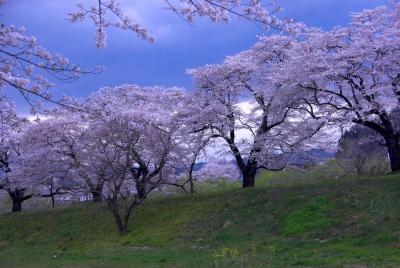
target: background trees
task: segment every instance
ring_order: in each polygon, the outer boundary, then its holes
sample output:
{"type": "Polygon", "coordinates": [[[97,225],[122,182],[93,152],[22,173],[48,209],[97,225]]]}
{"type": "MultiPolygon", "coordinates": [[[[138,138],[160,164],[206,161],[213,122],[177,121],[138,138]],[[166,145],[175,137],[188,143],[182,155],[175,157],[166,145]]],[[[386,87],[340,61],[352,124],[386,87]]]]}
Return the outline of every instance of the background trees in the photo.
{"type": "Polygon", "coordinates": [[[20,138],[23,132],[24,127],[27,122],[21,118],[18,117],[15,112],[15,108],[5,96],[0,96],[0,190],[5,190],[13,201],[12,212],[21,211],[23,202],[33,197],[33,194],[25,182],[26,178],[15,176],[15,172],[20,168],[22,163],[21,154],[20,138]]]}
{"type": "Polygon", "coordinates": [[[90,192],[95,202],[101,201],[102,196],[101,194],[104,183],[104,179],[101,165],[97,165],[97,145],[92,140],[88,131],[88,127],[89,121],[76,112],[61,111],[63,112],[49,113],[47,118],[36,123],[30,128],[27,131],[24,138],[28,148],[32,153],[30,160],[29,158],[30,163],[43,164],[40,168],[36,167],[35,170],[39,177],[44,178],[51,174],[66,174],[69,178],[67,186],[83,192],[90,192]]]}
{"type": "Polygon", "coordinates": [[[384,146],[384,142],[381,136],[373,130],[360,125],[355,125],[343,134],[339,141],[336,157],[338,164],[347,172],[359,175],[377,175],[385,172],[388,167],[387,159],[387,151],[384,146]]]}
{"type": "Polygon", "coordinates": [[[194,184],[196,180],[196,176],[194,174],[196,165],[201,157],[204,157],[206,154],[206,149],[207,145],[211,142],[209,136],[204,132],[193,133],[189,127],[184,126],[180,128],[181,133],[179,136],[179,142],[181,146],[180,154],[179,158],[181,159],[178,164],[178,172],[182,174],[183,180],[177,184],[173,185],[180,187],[185,191],[186,191],[185,185],[189,184],[189,193],[195,193],[194,184]]]}
{"type": "Polygon", "coordinates": [[[208,181],[218,179],[224,179],[230,181],[240,180],[240,172],[236,165],[232,161],[216,159],[207,159],[207,161],[202,168],[194,172],[194,177],[196,181],[208,181]]]}

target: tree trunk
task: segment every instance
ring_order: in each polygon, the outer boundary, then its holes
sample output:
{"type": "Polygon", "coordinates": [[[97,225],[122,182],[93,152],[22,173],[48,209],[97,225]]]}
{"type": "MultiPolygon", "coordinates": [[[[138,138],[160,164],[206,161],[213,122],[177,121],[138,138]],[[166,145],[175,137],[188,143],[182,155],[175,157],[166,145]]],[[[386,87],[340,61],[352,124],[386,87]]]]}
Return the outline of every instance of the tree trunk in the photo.
{"type": "Polygon", "coordinates": [[[17,198],[13,198],[12,201],[13,201],[12,212],[17,212],[22,211],[22,200],[17,198]]]}
{"type": "Polygon", "coordinates": [[[124,211],[118,210],[119,206],[118,202],[119,202],[117,198],[113,198],[111,199],[107,199],[107,202],[108,206],[112,213],[114,217],[114,219],[119,235],[123,236],[127,234],[129,220],[132,209],[134,205],[125,206],[126,210],[124,211]],[[121,213],[124,213],[123,218],[121,214],[121,213]]]}
{"type": "Polygon", "coordinates": [[[400,171],[400,147],[398,142],[396,138],[390,136],[385,138],[386,143],[388,151],[390,162],[390,164],[392,172],[400,171]]]}
{"type": "Polygon", "coordinates": [[[91,193],[93,197],[93,200],[95,203],[102,202],[102,194],[97,191],[92,191],[91,193]]]}
{"type": "Polygon", "coordinates": [[[137,185],[137,194],[139,199],[142,200],[143,200],[147,198],[147,195],[145,187],[141,185],[137,185]]]}
{"type": "Polygon", "coordinates": [[[104,183],[103,183],[100,182],[95,185],[94,189],[91,190],[91,195],[92,193],[93,200],[95,203],[99,203],[103,201],[103,195],[102,197],[103,187],[104,183]]]}
{"type": "Polygon", "coordinates": [[[13,204],[12,208],[12,212],[17,212],[22,211],[22,203],[26,200],[30,199],[32,196],[33,195],[24,196],[25,190],[23,189],[17,189],[19,188],[12,190],[8,190],[9,196],[11,197],[13,204]]]}
{"type": "MultiPolygon", "coordinates": [[[[390,116],[385,113],[378,114],[382,124],[374,122],[368,121],[362,122],[362,124],[376,131],[383,136],[385,141],[389,156],[391,169],[392,172],[400,171],[400,154],[399,137],[400,133],[395,131],[394,124],[390,121],[390,116]]],[[[355,122],[358,123],[360,122],[355,122]]]]}
{"type": "Polygon", "coordinates": [[[195,192],[194,189],[193,175],[193,171],[195,163],[196,162],[192,162],[191,167],[190,165],[189,176],[190,192],[192,195],[195,192]]]}
{"type": "Polygon", "coordinates": [[[194,187],[193,178],[190,178],[189,182],[190,184],[190,192],[192,195],[195,191],[194,192],[194,187]]]}
{"type": "Polygon", "coordinates": [[[242,175],[243,175],[243,188],[251,187],[255,187],[255,179],[257,168],[255,164],[249,163],[245,171],[242,175]]]}
{"type": "Polygon", "coordinates": [[[108,199],[106,199],[107,203],[108,206],[113,215],[116,227],[119,234],[122,235],[126,234],[126,228],[124,228],[124,225],[122,221],[118,207],[118,201],[116,197],[108,199]]]}
{"type": "Polygon", "coordinates": [[[113,212],[113,213],[117,229],[119,234],[121,235],[125,235],[127,230],[126,229],[118,212],[114,211],[113,212]]]}
{"type": "Polygon", "coordinates": [[[389,116],[386,113],[378,115],[381,121],[381,124],[371,121],[354,121],[355,123],[359,123],[372,129],[382,135],[385,141],[390,161],[391,171],[393,172],[400,171],[400,154],[399,137],[400,133],[398,132],[396,133],[392,123],[389,116]]]}

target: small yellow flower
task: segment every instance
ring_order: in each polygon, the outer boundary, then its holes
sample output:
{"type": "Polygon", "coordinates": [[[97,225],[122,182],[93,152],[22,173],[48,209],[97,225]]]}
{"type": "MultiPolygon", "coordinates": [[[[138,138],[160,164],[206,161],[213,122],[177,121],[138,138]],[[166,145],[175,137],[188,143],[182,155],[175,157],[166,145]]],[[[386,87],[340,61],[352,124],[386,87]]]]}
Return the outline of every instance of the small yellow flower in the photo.
{"type": "Polygon", "coordinates": [[[250,247],[250,249],[253,255],[256,255],[257,249],[256,244],[253,242],[250,247]]]}
{"type": "Polygon", "coordinates": [[[269,247],[270,253],[275,254],[276,248],[276,246],[274,245],[270,245],[269,247]]]}

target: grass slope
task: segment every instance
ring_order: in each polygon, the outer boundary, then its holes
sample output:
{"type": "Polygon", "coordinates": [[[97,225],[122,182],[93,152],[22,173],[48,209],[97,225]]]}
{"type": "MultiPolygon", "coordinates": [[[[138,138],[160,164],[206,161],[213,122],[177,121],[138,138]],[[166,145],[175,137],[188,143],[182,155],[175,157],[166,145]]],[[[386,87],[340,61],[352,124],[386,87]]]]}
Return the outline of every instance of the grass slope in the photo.
{"type": "Polygon", "coordinates": [[[0,267],[195,267],[293,267],[323,266],[334,267],[400,267],[400,176],[392,175],[370,179],[358,179],[339,181],[326,181],[322,184],[307,184],[299,186],[260,187],[253,189],[240,189],[148,200],[133,215],[128,235],[122,238],[116,234],[111,215],[105,208],[88,203],[50,211],[36,212],[24,212],[17,215],[0,215],[0,267]]]}

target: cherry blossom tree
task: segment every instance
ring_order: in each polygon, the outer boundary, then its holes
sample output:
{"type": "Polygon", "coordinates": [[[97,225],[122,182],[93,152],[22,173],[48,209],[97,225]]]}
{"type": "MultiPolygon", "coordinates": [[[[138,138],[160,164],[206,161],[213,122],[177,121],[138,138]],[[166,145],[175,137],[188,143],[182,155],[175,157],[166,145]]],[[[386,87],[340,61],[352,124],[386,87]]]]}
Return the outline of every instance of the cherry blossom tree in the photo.
{"type": "Polygon", "coordinates": [[[13,203],[12,212],[21,211],[23,202],[33,197],[33,193],[30,188],[24,185],[24,178],[17,176],[13,173],[20,166],[21,158],[21,153],[20,138],[23,132],[24,125],[27,124],[26,120],[19,118],[16,114],[14,105],[3,95],[0,98],[0,190],[5,190],[9,195],[13,203]]]}
{"type": "Polygon", "coordinates": [[[194,181],[195,179],[193,175],[194,169],[199,157],[204,153],[205,148],[209,142],[209,138],[204,137],[204,133],[199,133],[199,135],[195,135],[195,136],[190,135],[191,140],[187,140],[187,136],[183,136],[186,141],[187,148],[183,151],[186,153],[186,157],[184,162],[187,173],[187,179],[185,183],[188,182],[190,187],[190,193],[194,193],[195,192],[194,187],[194,181]]]}
{"type": "Polygon", "coordinates": [[[183,92],[176,88],[166,89],[158,87],[141,88],[135,85],[124,85],[116,88],[106,88],[90,97],[86,103],[93,110],[98,109],[99,113],[89,126],[88,131],[98,148],[96,159],[100,165],[105,167],[105,187],[103,195],[114,217],[117,228],[120,234],[125,235],[132,210],[146,199],[149,193],[163,184],[169,184],[177,179],[175,168],[181,154],[181,146],[179,142],[179,124],[177,112],[180,108],[183,92]]]}
{"type": "Polygon", "coordinates": [[[32,125],[25,134],[26,151],[31,153],[26,159],[22,172],[29,175],[32,181],[42,192],[41,196],[47,196],[43,191],[51,191],[47,195],[53,194],[54,185],[59,188],[59,193],[67,191],[82,192],[90,191],[95,201],[105,201],[113,214],[119,233],[125,235],[132,210],[146,199],[149,193],[163,184],[172,183],[177,178],[175,168],[182,155],[178,137],[179,122],[177,110],[181,110],[183,91],[176,88],[166,89],[158,87],[141,88],[134,85],[124,85],[116,88],[105,88],[83,100],[73,102],[83,110],[90,110],[91,113],[81,113],[60,107],[46,114],[45,118],[32,125]],[[70,183],[65,185],[65,179],[70,183]]]}
{"type": "Polygon", "coordinates": [[[211,137],[221,139],[228,147],[230,152],[235,159],[243,177],[243,187],[253,187],[257,170],[261,168],[275,170],[284,168],[291,153],[303,144],[324,126],[325,121],[320,119],[312,108],[299,97],[294,91],[282,90],[282,86],[274,81],[275,70],[286,62],[293,42],[291,38],[283,36],[263,37],[253,48],[235,56],[226,58],[223,64],[206,66],[188,71],[195,81],[197,90],[193,98],[193,104],[189,106],[193,113],[188,118],[194,132],[207,131],[211,137]]]}
{"type": "Polygon", "coordinates": [[[101,130],[102,135],[101,156],[105,158],[103,162],[109,161],[106,165],[109,169],[109,174],[106,178],[104,197],[114,217],[118,230],[121,235],[126,234],[129,220],[132,210],[146,199],[148,194],[162,184],[170,181],[174,174],[174,170],[170,166],[173,143],[170,130],[162,127],[159,125],[154,125],[149,122],[135,122],[128,118],[124,119],[120,118],[102,125],[101,130]]]}
{"type": "Polygon", "coordinates": [[[191,115],[187,113],[191,113],[190,109],[186,109],[191,106],[189,106],[191,101],[192,96],[190,93],[185,95],[184,99],[183,110],[179,111],[179,120],[178,124],[180,133],[178,137],[179,142],[183,148],[179,151],[181,160],[178,164],[181,175],[183,182],[172,185],[182,188],[186,192],[185,186],[189,183],[189,192],[194,194],[195,190],[194,187],[194,183],[195,179],[193,174],[195,170],[196,165],[201,157],[204,157],[206,154],[206,149],[209,144],[210,146],[211,138],[207,133],[203,132],[198,132],[196,133],[192,131],[191,127],[186,125],[186,117],[191,115]]]}
{"type": "Polygon", "coordinates": [[[294,88],[308,98],[309,102],[320,111],[325,110],[327,119],[342,125],[352,123],[363,125],[379,133],[385,141],[390,159],[392,171],[400,170],[400,147],[399,143],[400,133],[399,123],[400,83],[400,4],[397,0],[390,6],[384,6],[352,14],[352,21],[347,27],[339,27],[327,32],[316,29],[304,29],[300,35],[292,50],[290,60],[286,62],[276,74],[276,81],[289,90],[294,88]]]}
{"type": "MultiPolygon", "coordinates": [[[[32,152],[30,161],[34,166],[42,164],[40,168],[36,167],[34,172],[41,175],[36,176],[25,169],[31,176],[40,178],[36,183],[39,184],[41,179],[47,179],[56,178],[62,181],[65,179],[69,181],[66,185],[76,192],[86,193],[88,192],[92,195],[94,202],[102,202],[102,192],[105,180],[105,168],[98,164],[98,144],[92,138],[91,134],[88,129],[90,121],[85,119],[82,114],[75,111],[71,111],[64,109],[60,109],[63,110],[47,114],[48,118],[41,120],[29,128],[25,136],[25,142],[28,151],[32,152]]],[[[31,165],[25,164],[29,167],[31,165]]]]}
{"type": "MultiPolygon", "coordinates": [[[[20,140],[21,154],[21,160],[17,169],[13,173],[14,176],[24,178],[23,185],[33,190],[35,197],[42,197],[51,198],[52,207],[55,208],[55,197],[60,195],[69,194],[75,194],[80,192],[83,188],[80,181],[76,180],[77,177],[71,164],[70,159],[64,154],[60,147],[61,143],[58,138],[52,135],[58,132],[51,133],[45,130],[54,131],[54,126],[48,129],[46,129],[54,119],[44,122],[37,120],[26,127],[20,140]]],[[[63,130],[68,132],[68,129],[63,130]]]]}
{"type": "Polygon", "coordinates": [[[193,178],[197,181],[206,181],[218,179],[223,179],[231,181],[239,180],[241,175],[239,170],[237,166],[236,166],[230,161],[218,159],[214,159],[210,158],[202,168],[194,172],[193,178]]]}
{"type": "MultiPolygon", "coordinates": [[[[233,1],[219,0],[164,0],[167,8],[178,15],[189,23],[199,17],[208,17],[213,22],[229,22],[231,15],[248,20],[267,29],[272,26],[276,27],[281,24],[273,15],[281,9],[275,5],[274,1],[269,2],[268,5],[264,5],[262,0],[237,0],[233,1]]],[[[77,5],[77,11],[68,14],[68,19],[72,22],[80,22],[87,18],[93,21],[95,28],[95,40],[97,48],[104,48],[106,45],[106,34],[105,29],[109,27],[116,27],[123,30],[128,30],[134,33],[140,38],[154,43],[155,37],[148,33],[147,28],[137,22],[132,18],[126,15],[126,13],[120,6],[120,2],[115,0],[98,0],[88,4],[82,2],[77,5]]]]}

